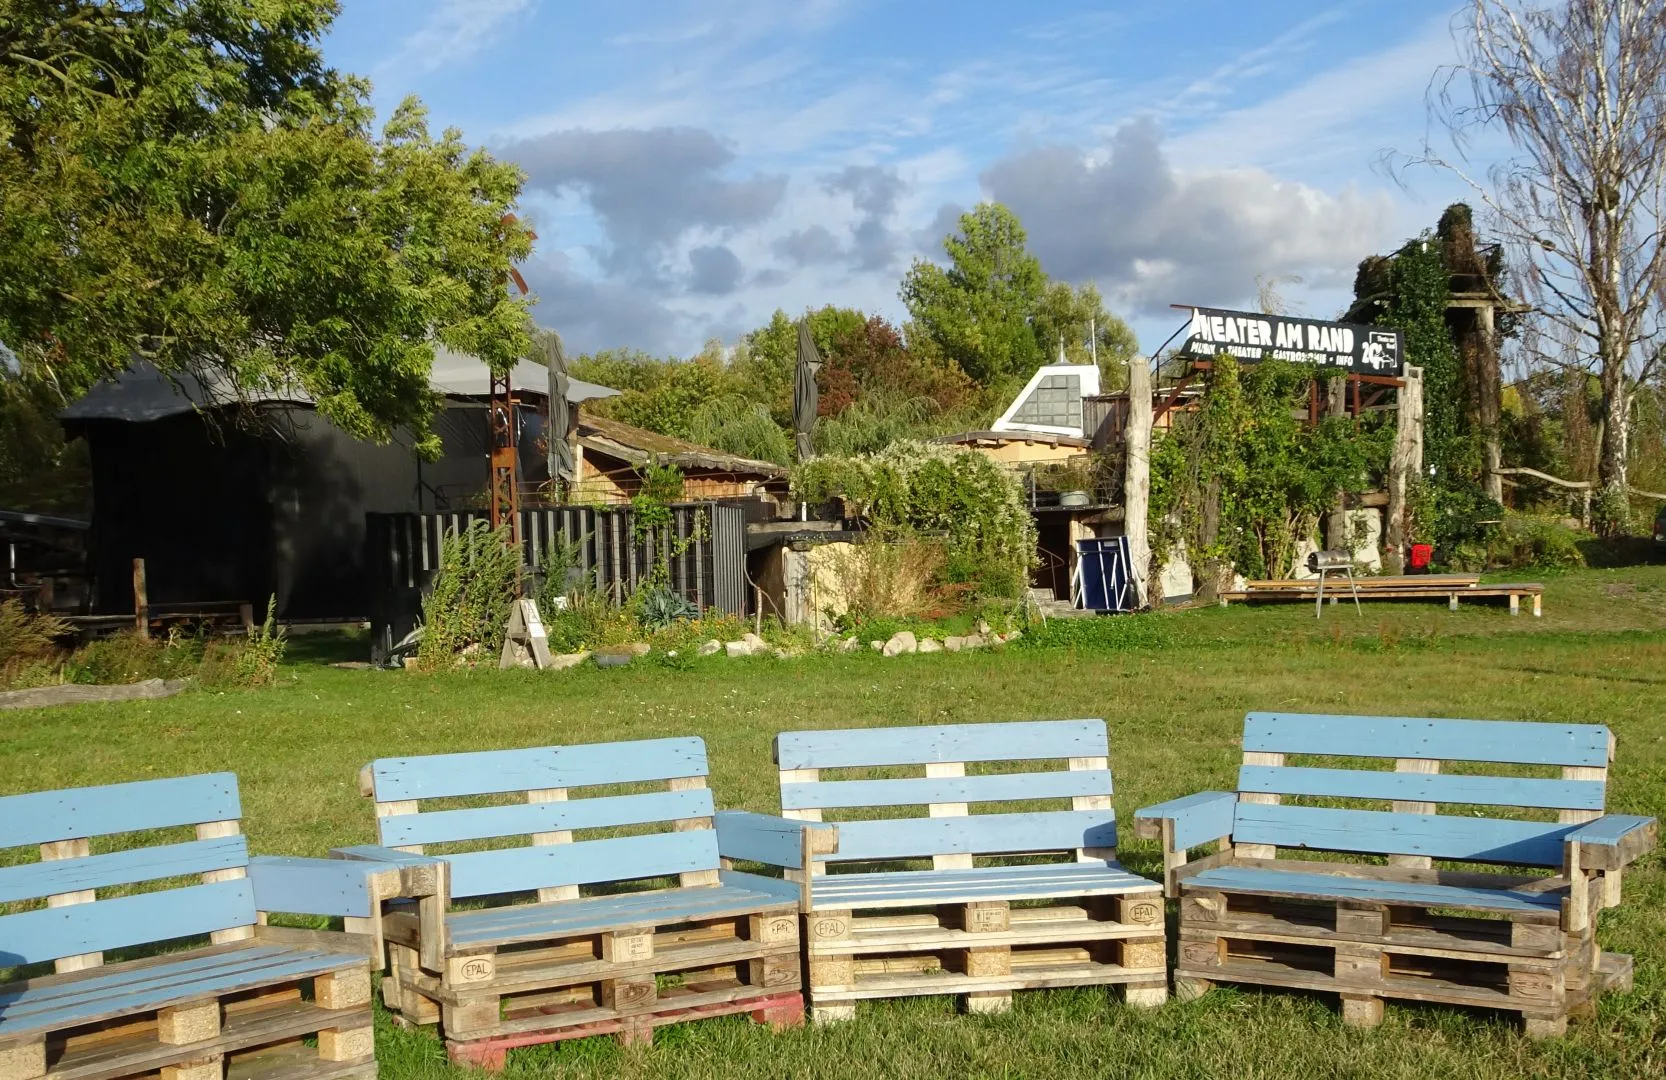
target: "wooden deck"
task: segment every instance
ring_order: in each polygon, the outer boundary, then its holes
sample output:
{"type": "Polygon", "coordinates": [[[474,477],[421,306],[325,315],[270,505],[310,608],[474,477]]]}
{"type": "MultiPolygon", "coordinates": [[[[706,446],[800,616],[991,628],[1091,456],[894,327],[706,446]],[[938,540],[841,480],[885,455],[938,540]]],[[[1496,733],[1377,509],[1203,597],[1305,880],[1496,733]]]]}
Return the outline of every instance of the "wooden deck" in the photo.
{"type": "MultiPolygon", "coordinates": [[[[1541,617],[1543,584],[1537,583],[1481,583],[1476,575],[1412,575],[1406,576],[1357,578],[1354,582],[1359,600],[1446,599],[1451,610],[1457,610],[1461,601],[1506,600],[1512,615],[1519,615],[1522,601],[1529,598],[1533,616],[1541,617]]],[[[1314,601],[1318,596],[1319,583],[1317,579],[1248,580],[1243,590],[1223,591],[1218,595],[1221,606],[1234,602],[1314,601]]],[[[1329,578],[1324,593],[1334,603],[1352,600],[1353,594],[1346,579],[1329,578]]]]}

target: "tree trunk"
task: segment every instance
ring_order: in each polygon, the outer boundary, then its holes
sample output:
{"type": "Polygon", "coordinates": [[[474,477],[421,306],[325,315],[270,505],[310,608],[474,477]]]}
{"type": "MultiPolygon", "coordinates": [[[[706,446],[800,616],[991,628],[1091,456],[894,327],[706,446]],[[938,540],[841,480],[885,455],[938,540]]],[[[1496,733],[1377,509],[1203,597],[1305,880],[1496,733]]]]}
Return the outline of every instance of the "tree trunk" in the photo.
{"type": "Polygon", "coordinates": [[[1598,518],[1598,531],[1608,535],[1622,535],[1630,529],[1628,467],[1631,390],[1624,375],[1623,365],[1615,365],[1618,372],[1611,378],[1609,366],[1605,363],[1602,377],[1603,417],[1601,440],[1600,477],[1603,490],[1601,508],[1598,518]]]}
{"type": "MultiPolygon", "coordinates": [[[[1221,501],[1221,485],[1218,477],[1212,477],[1208,482],[1203,495],[1199,533],[1199,551],[1207,551],[1213,547],[1219,536],[1221,501]]],[[[1217,555],[1209,555],[1205,560],[1202,570],[1198,598],[1201,603],[1208,604],[1214,603],[1218,598],[1222,583],[1232,572],[1231,564],[1225,562],[1217,555]]]]}
{"type": "Polygon", "coordinates": [[[1403,573],[1413,535],[1409,527],[1407,502],[1410,485],[1416,481],[1422,471],[1422,431],[1423,415],[1422,368],[1408,365],[1403,372],[1404,385],[1398,394],[1396,439],[1392,453],[1388,479],[1388,501],[1385,525],[1385,570],[1391,574],[1403,573]]]}
{"type": "Polygon", "coordinates": [[[1129,364],[1129,411],[1125,430],[1124,531],[1127,538],[1137,601],[1142,605],[1152,603],[1149,585],[1152,574],[1148,524],[1150,484],[1150,458],[1153,417],[1150,368],[1145,358],[1136,356],[1129,364]]]}

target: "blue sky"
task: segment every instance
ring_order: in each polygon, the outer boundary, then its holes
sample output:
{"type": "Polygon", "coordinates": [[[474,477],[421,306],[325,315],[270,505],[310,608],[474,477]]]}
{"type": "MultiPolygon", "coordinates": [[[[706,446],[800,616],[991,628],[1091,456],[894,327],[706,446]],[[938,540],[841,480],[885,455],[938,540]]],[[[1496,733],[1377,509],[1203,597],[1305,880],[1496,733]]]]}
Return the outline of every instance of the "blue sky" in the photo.
{"type": "Polygon", "coordinates": [[[687,355],[712,336],[730,341],[780,308],[837,303],[902,317],[896,286],[913,258],[935,256],[958,211],[996,197],[1018,211],[1048,272],[1071,281],[1094,281],[1151,350],[1179,323],[1170,302],[1229,307],[1254,303],[1257,276],[1293,278],[1279,287],[1294,308],[1328,318],[1344,303],[1358,259],[1419,232],[1462,190],[1453,180],[1417,171],[1398,184],[1378,164],[1385,151],[1416,151],[1427,131],[1425,95],[1436,69],[1453,61],[1455,0],[1135,3],[829,0],[615,0],[347,0],[325,51],[333,66],[371,77],[382,115],[408,93],[423,97],[437,126],[451,125],[529,172],[525,206],[541,237],[525,276],[539,297],[538,320],[561,330],[575,352],[616,346],[687,355]]]}

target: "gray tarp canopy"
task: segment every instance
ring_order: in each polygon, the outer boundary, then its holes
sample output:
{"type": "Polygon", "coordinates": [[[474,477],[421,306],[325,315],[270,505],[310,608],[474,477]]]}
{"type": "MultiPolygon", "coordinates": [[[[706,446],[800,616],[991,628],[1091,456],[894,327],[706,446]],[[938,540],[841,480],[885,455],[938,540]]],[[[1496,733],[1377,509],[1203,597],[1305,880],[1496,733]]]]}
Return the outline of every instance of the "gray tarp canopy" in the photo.
{"type": "MultiPolygon", "coordinates": [[[[82,421],[109,419],[144,422],[192,411],[197,408],[229,405],[238,402],[237,393],[225,381],[207,385],[191,375],[179,376],[178,387],[142,361],[113,380],[100,383],[60,413],[61,420],[82,421]]],[[[438,346],[430,382],[433,389],[448,396],[487,398],[490,391],[490,378],[483,361],[438,346]]],[[[545,397],[549,389],[549,369],[541,361],[522,360],[510,374],[514,391],[545,397]]],[[[568,379],[567,401],[575,406],[583,401],[617,395],[618,391],[580,380],[568,379]]],[[[250,403],[312,404],[310,396],[300,389],[263,390],[249,399],[250,403]]]]}

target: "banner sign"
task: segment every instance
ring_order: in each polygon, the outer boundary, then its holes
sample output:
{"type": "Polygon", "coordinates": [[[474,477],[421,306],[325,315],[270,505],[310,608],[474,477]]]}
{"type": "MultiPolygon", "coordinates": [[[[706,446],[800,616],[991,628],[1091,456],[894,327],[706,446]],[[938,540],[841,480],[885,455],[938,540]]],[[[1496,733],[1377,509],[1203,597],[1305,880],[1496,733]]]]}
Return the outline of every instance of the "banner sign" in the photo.
{"type": "Polygon", "coordinates": [[[1338,367],[1357,374],[1396,376],[1402,373],[1403,339],[1400,331],[1363,325],[1321,321],[1295,317],[1193,307],[1188,336],[1179,353],[1205,360],[1223,352],[1250,363],[1268,357],[1322,367],[1338,367]]]}

